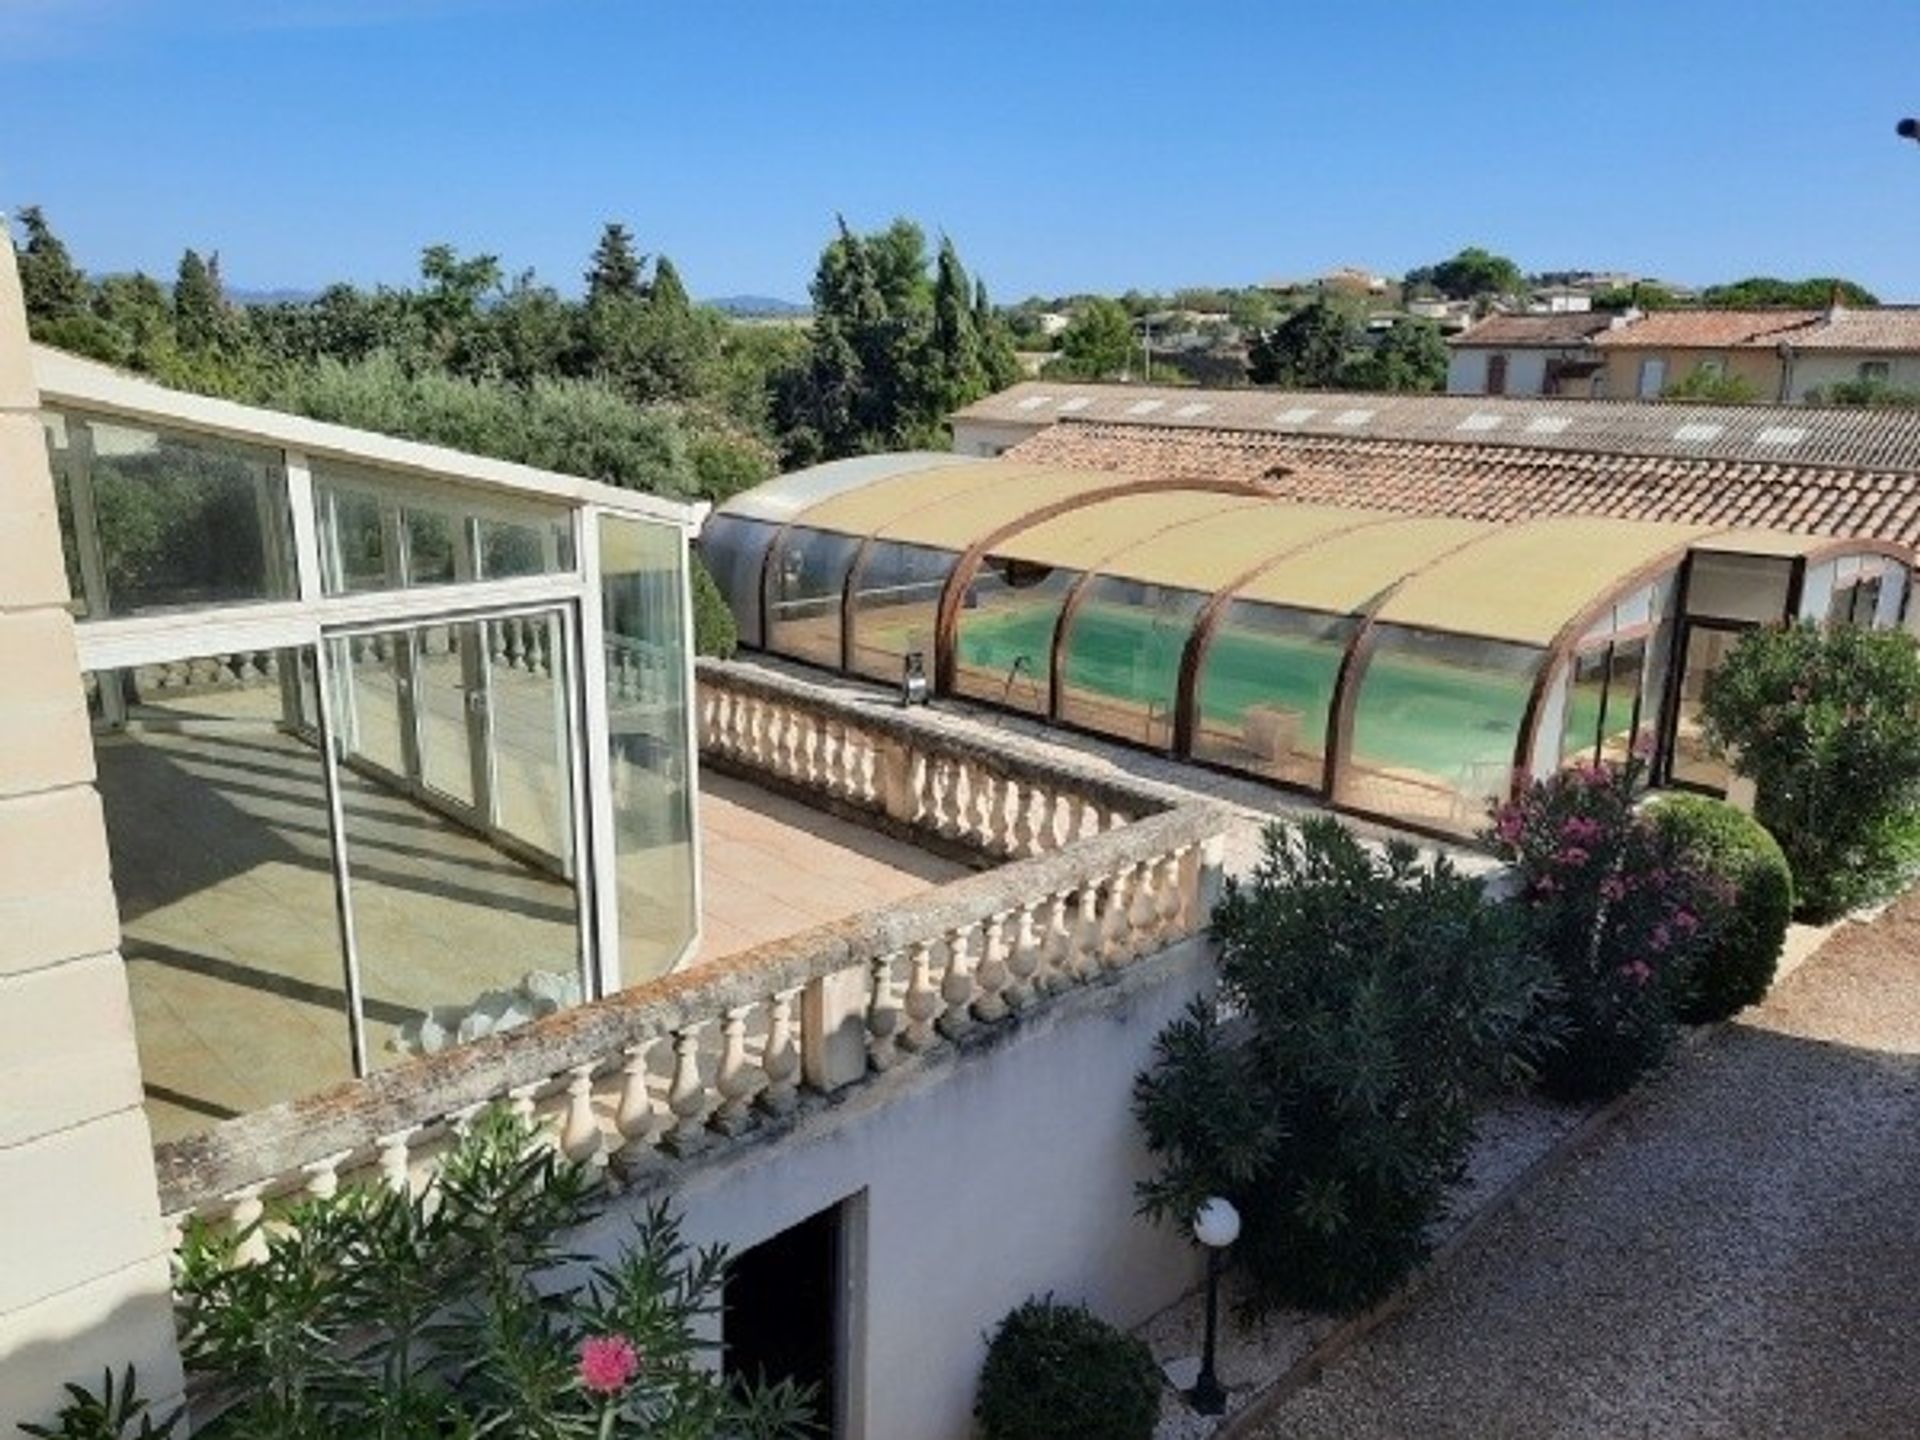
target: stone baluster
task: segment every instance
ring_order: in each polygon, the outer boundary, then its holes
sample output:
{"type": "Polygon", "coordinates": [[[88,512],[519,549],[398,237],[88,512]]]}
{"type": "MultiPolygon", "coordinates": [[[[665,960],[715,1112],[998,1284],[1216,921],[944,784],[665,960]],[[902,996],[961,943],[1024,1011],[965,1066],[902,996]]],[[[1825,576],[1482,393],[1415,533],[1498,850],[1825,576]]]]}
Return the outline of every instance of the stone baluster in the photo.
{"type": "Polygon", "coordinates": [[[1047,995],[1058,994],[1072,987],[1075,982],[1073,970],[1073,927],[1069,912],[1072,891],[1058,891],[1049,896],[1041,950],[1042,958],[1039,976],[1039,988],[1047,995]]]}
{"type": "Polygon", "coordinates": [[[333,1199],[339,1191],[339,1171],[353,1152],[341,1151],[304,1164],[301,1168],[306,1178],[302,1187],[305,1197],[310,1200],[323,1202],[333,1199]]]}
{"type": "Polygon", "coordinates": [[[1187,876],[1189,869],[1189,859],[1195,848],[1191,845],[1181,845],[1163,858],[1156,894],[1159,908],[1156,941],[1162,947],[1175,943],[1186,935],[1183,920],[1186,909],[1187,876]]]}
{"type": "Polygon", "coordinates": [[[268,1237],[265,1221],[265,1206],[263,1196],[265,1181],[238,1190],[222,1197],[228,1208],[228,1225],[236,1241],[233,1257],[236,1264],[251,1265],[264,1261],[268,1254],[268,1237]]]}
{"type": "Polygon", "coordinates": [[[1102,943],[1102,928],[1098,911],[1099,883],[1088,879],[1077,886],[1074,895],[1072,930],[1073,944],[1071,966],[1074,978],[1081,983],[1086,983],[1097,977],[1103,968],[1102,943]]]}
{"type": "Polygon", "coordinates": [[[699,1051],[705,1020],[694,1020],[673,1031],[674,1069],[667,1096],[668,1107],[675,1119],[673,1127],[663,1142],[664,1147],[677,1156],[689,1156],[704,1148],[709,1140],[705,1123],[710,1100],[709,1091],[700,1074],[699,1051]]]}
{"type": "Polygon", "coordinates": [[[932,942],[921,940],[911,947],[910,978],[904,1001],[904,1009],[908,1024],[900,1043],[910,1052],[922,1052],[932,1047],[936,1039],[934,1023],[941,1010],[941,994],[933,983],[932,942]]]}
{"type": "Polygon", "coordinates": [[[926,755],[916,747],[910,749],[908,759],[910,808],[906,819],[913,825],[933,825],[935,814],[932,767],[926,755]]]}
{"type": "Polygon", "coordinates": [[[569,1068],[566,1090],[567,1101],[559,1136],[559,1151],[569,1162],[588,1166],[596,1171],[605,1167],[606,1159],[601,1127],[593,1106],[593,1082],[595,1065],[588,1063],[569,1068]]]}
{"type": "Polygon", "coordinates": [[[797,1105],[797,1083],[801,1065],[795,1020],[795,1007],[805,987],[793,987],[776,992],[771,1001],[768,1032],[762,1059],[766,1083],[755,1101],[760,1108],[775,1116],[788,1114],[797,1105]]]}
{"type": "Polygon", "coordinates": [[[870,996],[867,1014],[869,1057],[871,1067],[878,1072],[888,1070],[898,1061],[897,1032],[901,1013],[893,998],[892,954],[883,954],[870,961],[870,996]]]}
{"type": "Polygon", "coordinates": [[[1016,915],[1008,950],[1007,968],[1009,979],[1003,993],[1007,1003],[1015,1012],[1027,1008],[1035,998],[1034,980],[1042,961],[1043,936],[1038,921],[1038,907],[1030,901],[1022,905],[1016,915]]]}
{"type": "Polygon", "coordinates": [[[939,1031],[950,1040],[956,1040],[969,1031],[974,1023],[971,1011],[975,985],[974,973],[967,949],[975,927],[970,924],[953,928],[945,938],[947,959],[939,992],[945,1008],[937,1023],[939,1031]]]}
{"type": "Polygon", "coordinates": [[[753,1101],[763,1082],[759,1068],[749,1062],[745,1040],[746,1028],[753,1006],[732,1006],[725,1011],[722,1031],[723,1043],[715,1084],[721,1103],[711,1122],[714,1128],[727,1135],[741,1134],[753,1124],[753,1101]]]}
{"type": "Polygon", "coordinates": [[[1128,960],[1151,953],[1157,946],[1159,933],[1159,905],[1156,887],[1160,874],[1160,856],[1138,863],[1133,869],[1130,904],[1126,915],[1128,930],[1128,960]]]}
{"type": "Polygon", "coordinates": [[[973,1004],[973,1018],[985,1023],[994,1023],[1004,1018],[1009,1009],[1001,993],[1010,977],[1006,961],[1006,922],[1011,912],[994,913],[985,923],[981,956],[975,972],[976,997],[973,1004]]]}
{"type": "Polygon", "coordinates": [[[401,1193],[411,1189],[410,1169],[412,1140],[417,1133],[417,1127],[409,1127],[377,1138],[377,1162],[381,1183],[394,1192],[401,1193]]]}
{"type": "Polygon", "coordinates": [[[630,1167],[645,1154],[651,1151],[655,1134],[661,1124],[661,1117],[653,1101],[649,1084],[648,1058],[654,1043],[652,1038],[624,1046],[621,1091],[615,1115],[615,1126],[619,1139],[619,1155],[623,1165],[630,1167]]]}
{"type": "Polygon", "coordinates": [[[1011,838],[1012,818],[1008,810],[1018,792],[1012,778],[1003,774],[990,776],[988,787],[990,798],[987,821],[982,833],[982,842],[988,853],[996,857],[1007,857],[1011,852],[1012,842],[1011,838]]]}
{"type": "Polygon", "coordinates": [[[1129,912],[1131,905],[1131,888],[1132,868],[1129,864],[1108,877],[1103,898],[1101,922],[1101,959],[1108,969],[1122,968],[1130,957],[1129,912]]]}

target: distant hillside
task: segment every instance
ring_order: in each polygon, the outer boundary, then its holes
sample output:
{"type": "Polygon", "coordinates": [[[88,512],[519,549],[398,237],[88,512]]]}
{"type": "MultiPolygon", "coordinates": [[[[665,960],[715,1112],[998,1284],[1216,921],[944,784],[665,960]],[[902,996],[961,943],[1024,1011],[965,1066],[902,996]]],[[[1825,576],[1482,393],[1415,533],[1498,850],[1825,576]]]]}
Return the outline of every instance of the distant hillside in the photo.
{"type": "Polygon", "coordinates": [[[234,287],[226,290],[226,297],[231,303],[244,306],[290,304],[305,304],[317,299],[321,292],[311,289],[288,288],[280,289],[250,289],[234,287]]]}
{"type": "Polygon", "coordinates": [[[794,317],[810,314],[811,306],[771,297],[752,295],[738,295],[706,299],[703,304],[731,315],[745,317],[794,317]]]}

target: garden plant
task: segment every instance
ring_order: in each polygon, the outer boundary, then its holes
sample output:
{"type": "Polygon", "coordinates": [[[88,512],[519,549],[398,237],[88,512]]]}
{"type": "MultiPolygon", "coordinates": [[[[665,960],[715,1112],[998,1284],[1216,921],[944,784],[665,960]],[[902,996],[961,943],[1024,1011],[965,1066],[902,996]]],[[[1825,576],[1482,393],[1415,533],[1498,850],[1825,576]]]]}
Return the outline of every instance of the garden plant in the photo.
{"type": "Polygon", "coordinates": [[[1057,1303],[1050,1297],[1030,1299],[1007,1315],[991,1339],[974,1406],[982,1440],[1151,1440],[1159,1412],[1160,1374],[1144,1342],[1117,1329],[1081,1306],[1057,1303]]]}
{"type": "Polygon", "coordinates": [[[1552,969],[1554,988],[1537,1021],[1552,1043],[1540,1045],[1540,1077],[1545,1090],[1561,1099],[1590,1100],[1618,1095],[1665,1056],[1676,1034],[1672,998],[1693,984],[1695,961],[1711,946],[1710,919],[1732,904],[1732,890],[1689,856],[1678,836],[1656,825],[1635,807],[1643,763],[1636,757],[1623,764],[1582,763],[1532,783],[1522,795],[1496,809],[1490,839],[1519,874],[1519,905],[1531,923],[1533,946],[1552,969]]]}
{"type": "Polygon", "coordinates": [[[1920,650],[1905,631],[1803,624],[1748,631],[1734,645],[1704,688],[1703,713],[1707,736],[1756,787],[1756,817],[1778,841],[1792,871],[1800,918],[1819,923],[1892,892],[1912,870],[1920,822],[1920,650]]]}
{"type": "MultiPolygon", "coordinates": [[[[565,1251],[564,1237],[598,1213],[602,1191],[590,1174],[536,1141],[526,1123],[496,1112],[481,1119],[422,1193],[360,1187],[296,1204],[265,1231],[265,1257],[236,1264],[236,1249],[247,1237],[191,1228],[176,1283],[182,1353],[210,1419],[195,1430],[216,1440],[437,1440],[498,1435],[530,1440],[646,1435],[651,1440],[794,1440],[813,1435],[811,1395],[787,1382],[769,1386],[729,1380],[706,1363],[712,1348],[696,1331],[716,1310],[727,1259],[718,1247],[691,1249],[663,1207],[646,1212],[626,1249],[610,1262],[592,1266],[565,1251]]],[[[78,1393],[51,1434],[70,1440],[102,1440],[144,1432],[111,1428],[114,1407],[128,1405],[125,1386],[119,1396],[78,1393]]]]}
{"type": "Polygon", "coordinates": [[[1675,1015],[1684,1022],[1698,1024],[1724,1019],[1763,998],[1772,983],[1791,918],[1794,894],[1790,869],[1778,843],[1755,819],[1723,801],[1704,796],[1674,794],[1662,796],[1647,812],[1655,825],[1689,861],[1719,882],[1710,889],[1727,902],[1715,904],[1707,922],[1711,940],[1697,959],[1689,982],[1672,997],[1675,1015]]]}
{"type": "Polygon", "coordinates": [[[1212,923],[1220,949],[1222,1023],[1210,1005],[1198,1006],[1159,1037],[1154,1067],[1136,1081],[1135,1110],[1160,1169],[1141,1189],[1142,1210],[1155,1218],[1188,1225],[1201,1198],[1220,1193],[1240,1208],[1244,1228],[1233,1258],[1255,1309],[1285,1303],[1332,1310],[1356,1309],[1382,1296],[1427,1253],[1430,1229],[1471,1145],[1476,1100],[1523,1068],[1522,1035],[1546,988],[1519,915],[1443,858],[1423,862],[1413,845],[1395,840],[1376,853],[1331,817],[1268,827],[1257,871],[1244,882],[1230,880],[1212,923]]]}

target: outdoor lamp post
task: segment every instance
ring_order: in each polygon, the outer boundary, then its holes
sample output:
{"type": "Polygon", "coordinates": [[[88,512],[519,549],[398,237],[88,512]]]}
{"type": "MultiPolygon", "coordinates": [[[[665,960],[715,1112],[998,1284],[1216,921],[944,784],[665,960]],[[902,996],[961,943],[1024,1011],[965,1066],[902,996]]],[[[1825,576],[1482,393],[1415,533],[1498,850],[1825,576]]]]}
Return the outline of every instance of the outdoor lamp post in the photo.
{"type": "Polygon", "coordinates": [[[1219,1278],[1224,1264],[1225,1252],[1238,1238],[1241,1222],[1236,1208],[1224,1197],[1211,1197],[1201,1205],[1195,1215],[1192,1227],[1194,1238],[1208,1251],[1208,1262],[1204,1342],[1201,1368],[1187,1397],[1193,1409],[1200,1414],[1219,1415],[1225,1412],[1226,1395],[1215,1372],[1219,1278]]]}

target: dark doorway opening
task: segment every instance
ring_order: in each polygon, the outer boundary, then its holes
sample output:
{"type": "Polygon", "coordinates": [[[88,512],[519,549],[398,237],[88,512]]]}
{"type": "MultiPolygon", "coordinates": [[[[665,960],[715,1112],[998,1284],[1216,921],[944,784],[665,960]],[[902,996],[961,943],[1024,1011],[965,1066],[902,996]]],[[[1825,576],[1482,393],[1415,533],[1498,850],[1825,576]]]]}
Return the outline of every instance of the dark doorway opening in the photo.
{"type": "Polygon", "coordinates": [[[786,1379],[814,1387],[816,1419],[822,1435],[838,1437],[844,1433],[839,1404],[843,1206],[834,1206],[734,1256],[723,1291],[724,1373],[770,1384],[786,1379]]]}

